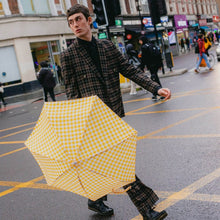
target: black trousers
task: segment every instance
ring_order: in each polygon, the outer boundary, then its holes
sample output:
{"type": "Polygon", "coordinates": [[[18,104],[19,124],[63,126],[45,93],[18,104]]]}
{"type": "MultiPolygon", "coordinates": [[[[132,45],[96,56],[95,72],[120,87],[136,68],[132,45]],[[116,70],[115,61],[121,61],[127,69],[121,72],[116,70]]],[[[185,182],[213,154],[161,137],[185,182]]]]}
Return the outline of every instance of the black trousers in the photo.
{"type": "Polygon", "coordinates": [[[151,80],[155,81],[157,83],[162,87],[162,85],[160,81],[158,76],[158,72],[159,68],[157,66],[153,66],[149,68],[149,69],[151,76],[151,80]]]}
{"type": "Polygon", "coordinates": [[[55,101],[57,101],[55,99],[54,88],[47,88],[45,87],[43,88],[44,90],[45,102],[49,101],[48,100],[48,96],[47,98],[48,93],[49,93],[52,100],[55,101]]]}
{"type": "MultiPolygon", "coordinates": [[[[150,188],[143,184],[140,179],[136,176],[136,181],[132,182],[132,183],[125,186],[122,188],[126,189],[129,187],[131,187],[132,188],[128,190],[127,193],[131,200],[138,210],[139,212],[142,216],[145,215],[148,210],[152,208],[158,199],[159,199],[155,192],[150,188]]],[[[102,201],[104,201],[108,198],[105,196],[93,202],[95,203],[101,200],[102,201]]]]}
{"type": "Polygon", "coordinates": [[[3,93],[0,92],[0,101],[1,99],[4,105],[6,103],[3,96],[3,93]]]}

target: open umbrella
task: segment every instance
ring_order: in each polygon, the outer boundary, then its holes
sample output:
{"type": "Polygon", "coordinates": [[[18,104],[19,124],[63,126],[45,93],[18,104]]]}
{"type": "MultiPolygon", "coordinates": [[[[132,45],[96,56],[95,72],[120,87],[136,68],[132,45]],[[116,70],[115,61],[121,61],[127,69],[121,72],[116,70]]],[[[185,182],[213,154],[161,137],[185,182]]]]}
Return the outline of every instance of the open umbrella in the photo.
{"type": "Polygon", "coordinates": [[[135,181],[135,168],[136,146],[137,132],[119,117],[96,96],[91,97],[59,102],[46,102],[43,107],[40,117],[33,131],[25,143],[31,152],[41,168],[46,180],[49,185],[84,196],[92,200],[96,200],[114,190],[135,181]]]}

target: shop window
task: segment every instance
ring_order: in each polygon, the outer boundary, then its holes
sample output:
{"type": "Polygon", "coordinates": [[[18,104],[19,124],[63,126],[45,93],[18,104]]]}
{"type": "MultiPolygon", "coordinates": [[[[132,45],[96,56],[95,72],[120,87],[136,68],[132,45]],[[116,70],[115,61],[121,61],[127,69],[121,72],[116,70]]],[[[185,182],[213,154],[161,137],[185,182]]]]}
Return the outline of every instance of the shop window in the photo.
{"type": "Polygon", "coordinates": [[[25,14],[35,14],[36,13],[34,7],[33,2],[31,1],[24,0],[20,0],[24,13],[25,14]]]}
{"type": "Polygon", "coordinates": [[[33,60],[36,73],[37,72],[38,72],[40,68],[39,66],[40,62],[45,61],[49,61],[50,56],[48,48],[48,46],[47,42],[40,42],[36,43],[32,43],[30,44],[33,60]]]}
{"type": "Polygon", "coordinates": [[[49,7],[48,0],[31,0],[31,4],[32,3],[37,14],[50,14],[50,10],[49,7]]]}

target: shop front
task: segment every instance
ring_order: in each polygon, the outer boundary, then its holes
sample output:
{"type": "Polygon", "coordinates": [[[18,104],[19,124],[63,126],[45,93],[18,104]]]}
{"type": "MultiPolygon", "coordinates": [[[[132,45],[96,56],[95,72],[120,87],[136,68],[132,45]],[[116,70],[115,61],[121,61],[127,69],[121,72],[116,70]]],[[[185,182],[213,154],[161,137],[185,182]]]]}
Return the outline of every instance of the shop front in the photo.
{"type": "Polygon", "coordinates": [[[60,53],[60,48],[59,41],[57,40],[53,41],[47,41],[30,43],[31,51],[36,75],[38,71],[39,73],[40,67],[40,62],[45,61],[47,61],[49,65],[53,72],[56,79],[57,83],[60,83],[57,71],[57,65],[61,66],[60,65],[59,55],[60,53]]]}

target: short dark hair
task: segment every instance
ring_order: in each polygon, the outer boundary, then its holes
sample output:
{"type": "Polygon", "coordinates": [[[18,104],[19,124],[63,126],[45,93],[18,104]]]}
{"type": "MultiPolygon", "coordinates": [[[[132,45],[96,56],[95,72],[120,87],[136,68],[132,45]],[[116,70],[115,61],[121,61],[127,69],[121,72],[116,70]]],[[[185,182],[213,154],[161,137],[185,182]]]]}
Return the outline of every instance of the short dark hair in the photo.
{"type": "Polygon", "coordinates": [[[199,34],[198,37],[200,40],[204,35],[203,34],[199,34]]]}
{"type": "Polygon", "coordinates": [[[43,67],[48,67],[48,63],[46,61],[42,61],[41,63],[40,61],[40,66],[43,67]]]}
{"type": "Polygon", "coordinates": [[[75,5],[68,9],[66,15],[67,13],[67,21],[68,19],[68,18],[74,14],[78,13],[82,13],[85,17],[87,21],[88,19],[88,18],[90,15],[89,10],[86,6],[79,4],[75,4],[75,5]]]}

